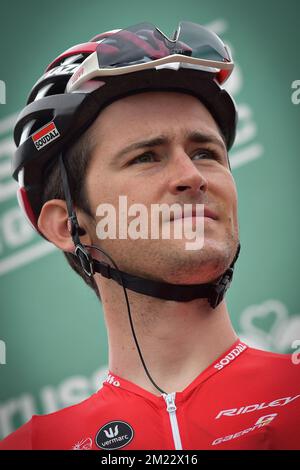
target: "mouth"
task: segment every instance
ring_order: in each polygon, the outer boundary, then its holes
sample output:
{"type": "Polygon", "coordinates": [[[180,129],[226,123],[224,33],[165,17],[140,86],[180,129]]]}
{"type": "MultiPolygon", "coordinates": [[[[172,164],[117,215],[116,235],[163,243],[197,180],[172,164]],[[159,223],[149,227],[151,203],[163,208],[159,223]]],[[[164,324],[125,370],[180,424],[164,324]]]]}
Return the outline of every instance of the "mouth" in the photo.
{"type": "Polygon", "coordinates": [[[190,210],[187,210],[187,208],[183,208],[182,213],[174,214],[176,215],[172,214],[170,218],[170,222],[181,219],[190,218],[202,217],[214,220],[217,220],[217,217],[215,213],[210,209],[206,207],[204,207],[204,213],[203,210],[197,210],[194,208],[190,210]]]}

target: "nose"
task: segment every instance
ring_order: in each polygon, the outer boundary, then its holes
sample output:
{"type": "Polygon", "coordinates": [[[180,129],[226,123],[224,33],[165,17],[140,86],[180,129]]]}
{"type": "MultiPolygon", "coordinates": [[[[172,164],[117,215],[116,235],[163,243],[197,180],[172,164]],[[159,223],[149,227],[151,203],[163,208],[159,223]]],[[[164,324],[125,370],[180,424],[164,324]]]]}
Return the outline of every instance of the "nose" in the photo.
{"type": "Polygon", "coordinates": [[[206,192],[208,184],[207,180],[201,172],[199,168],[197,168],[189,156],[185,152],[181,152],[179,156],[178,154],[174,159],[168,170],[169,182],[169,190],[172,194],[177,195],[185,191],[189,193],[194,196],[199,194],[199,192],[206,192]]]}

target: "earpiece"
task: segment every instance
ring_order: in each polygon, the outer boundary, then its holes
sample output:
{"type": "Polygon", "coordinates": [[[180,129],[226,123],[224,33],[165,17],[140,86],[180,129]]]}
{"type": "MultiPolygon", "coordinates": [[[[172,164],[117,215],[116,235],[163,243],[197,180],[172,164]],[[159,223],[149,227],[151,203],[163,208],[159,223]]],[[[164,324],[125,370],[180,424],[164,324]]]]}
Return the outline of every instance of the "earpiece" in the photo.
{"type": "Polygon", "coordinates": [[[79,226],[78,227],[78,235],[81,236],[85,235],[86,234],[86,230],[79,226]]]}

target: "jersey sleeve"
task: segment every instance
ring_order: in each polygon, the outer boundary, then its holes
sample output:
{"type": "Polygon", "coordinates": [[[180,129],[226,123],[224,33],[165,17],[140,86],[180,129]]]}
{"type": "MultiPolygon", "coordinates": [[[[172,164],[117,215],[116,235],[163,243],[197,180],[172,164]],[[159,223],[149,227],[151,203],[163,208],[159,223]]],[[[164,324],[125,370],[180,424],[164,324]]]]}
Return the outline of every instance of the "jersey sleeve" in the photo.
{"type": "Polygon", "coordinates": [[[32,450],[32,419],[26,423],[19,428],[14,432],[9,435],[0,442],[0,450],[32,450]]]}

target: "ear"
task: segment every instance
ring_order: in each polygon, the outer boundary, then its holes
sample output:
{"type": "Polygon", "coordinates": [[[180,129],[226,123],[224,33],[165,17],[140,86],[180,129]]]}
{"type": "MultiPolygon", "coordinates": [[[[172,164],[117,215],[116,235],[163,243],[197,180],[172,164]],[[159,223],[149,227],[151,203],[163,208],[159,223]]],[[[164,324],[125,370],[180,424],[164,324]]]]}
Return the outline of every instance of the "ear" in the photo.
{"type": "MultiPolygon", "coordinates": [[[[41,232],[46,238],[60,249],[64,251],[73,253],[75,247],[69,230],[67,206],[65,201],[60,199],[54,199],[47,201],[43,206],[38,221],[38,227],[41,232]]],[[[88,229],[83,219],[77,210],[78,224],[86,231],[86,235],[80,238],[83,244],[91,244],[91,239],[88,233],[88,229]]]]}

